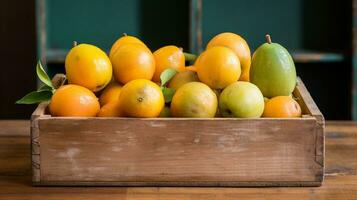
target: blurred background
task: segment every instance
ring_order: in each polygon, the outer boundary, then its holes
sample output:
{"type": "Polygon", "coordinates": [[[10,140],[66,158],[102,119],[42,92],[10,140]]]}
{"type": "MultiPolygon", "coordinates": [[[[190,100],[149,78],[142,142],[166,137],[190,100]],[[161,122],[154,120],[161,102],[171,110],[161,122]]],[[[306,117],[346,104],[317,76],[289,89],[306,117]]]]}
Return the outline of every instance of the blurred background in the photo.
{"type": "Polygon", "coordinates": [[[244,37],[250,46],[252,53],[260,45],[265,42],[265,34],[270,33],[274,42],[278,42],[289,50],[295,61],[298,74],[303,80],[326,119],[333,120],[342,120],[357,119],[357,94],[355,90],[357,82],[357,55],[353,51],[355,47],[353,36],[354,29],[357,25],[353,20],[353,13],[352,0],[337,1],[333,0],[194,0],[59,0],[2,0],[0,4],[0,57],[1,61],[0,84],[0,118],[4,119],[19,118],[29,118],[35,106],[17,105],[13,103],[27,93],[36,89],[38,85],[35,73],[35,65],[38,59],[42,61],[51,76],[59,72],[64,72],[64,57],[75,39],[80,43],[90,43],[108,51],[114,41],[124,33],[138,37],[146,43],[153,51],[162,46],[170,44],[182,47],[187,51],[194,53],[200,52],[211,38],[221,32],[234,32],[244,37]]]}

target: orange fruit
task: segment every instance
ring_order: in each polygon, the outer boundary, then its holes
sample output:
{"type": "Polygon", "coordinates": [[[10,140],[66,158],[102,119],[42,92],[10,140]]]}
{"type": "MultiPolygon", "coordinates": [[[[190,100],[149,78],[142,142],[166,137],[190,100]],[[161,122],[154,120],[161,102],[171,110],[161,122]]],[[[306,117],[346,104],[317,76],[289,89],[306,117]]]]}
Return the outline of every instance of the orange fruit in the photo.
{"type": "Polygon", "coordinates": [[[100,108],[100,110],[97,115],[99,117],[122,117],[123,115],[121,108],[120,102],[118,99],[114,101],[111,101],[100,108]]]}
{"type": "Polygon", "coordinates": [[[195,66],[186,66],[185,69],[186,71],[190,71],[197,72],[197,68],[196,70],[195,66]]]}
{"type": "Polygon", "coordinates": [[[238,81],[241,73],[240,61],[234,52],[230,49],[226,47],[220,46],[216,46],[206,50],[200,54],[196,61],[194,65],[196,67],[198,76],[201,82],[202,82],[214,89],[222,89],[234,82],[238,81]]]}
{"type": "Polygon", "coordinates": [[[136,79],[124,85],[121,91],[120,97],[119,97],[124,115],[131,117],[158,117],[163,108],[165,103],[163,94],[159,86],[153,82],[145,79],[136,79]]]}
{"type": "Polygon", "coordinates": [[[170,80],[170,81],[168,85],[169,88],[172,88],[176,90],[183,85],[189,82],[199,82],[199,80],[196,72],[188,71],[183,71],[178,73],[170,80]]]}
{"type": "Polygon", "coordinates": [[[56,90],[52,97],[51,101],[49,105],[49,110],[51,115],[55,116],[76,117],[74,116],[81,117],[95,117],[100,109],[100,105],[97,98],[93,92],[86,88],[78,85],[69,84],[62,86],[56,90]]]}
{"type": "Polygon", "coordinates": [[[125,44],[119,47],[114,54],[111,59],[113,66],[114,76],[116,80],[124,84],[132,80],[137,79],[146,79],[151,80],[154,74],[155,70],[155,61],[154,57],[151,52],[148,48],[139,44],[132,43],[128,44],[125,44]]]}
{"type": "Polygon", "coordinates": [[[112,77],[112,65],[106,53],[97,47],[93,45],[87,44],[79,44],[71,49],[67,55],[65,61],[65,65],[66,75],[69,83],[79,85],[87,88],[92,91],[96,92],[102,89],[111,81],[112,77]]]}
{"type": "Polygon", "coordinates": [[[171,104],[170,111],[172,116],[177,117],[182,117],[203,118],[211,118],[215,116],[217,112],[218,101],[215,93],[208,86],[203,83],[199,82],[190,82],[180,87],[175,93],[172,99],[171,104]]]}
{"type": "Polygon", "coordinates": [[[229,48],[233,50],[238,57],[239,58],[242,70],[242,74],[239,80],[242,81],[249,81],[249,73],[251,62],[251,54],[250,49],[246,41],[240,36],[234,33],[226,32],[217,35],[211,39],[207,45],[207,49],[211,48],[215,46],[224,46],[229,48]]]}
{"type": "Polygon", "coordinates": [[[122,85],[114,81],[110,83],[109,83],[105,89],[104,89],[99,98],[99,101],[101,105],[102,106],[112,101],[114,101],[118,100],[122,86],[122,85]]]}
{"type": "Polygon", "coordinates": [[[131,43],[140,44],[146,47],[146,45],[139,39],[133,36],[130,36],[125,33],[124,34],[124,35],[115,41],[115,42],[112,46],[110,50],[109,56],[110,60],[114,54],[119,47],[125,44],[131,43]]]}
{"type": "Polygon", "coordinates": [[[301,108],[300,106],[292,97],[288,96],[279,96],[269,99],[265,104],[265,108],[263,113],[263,117],[280,118],[292,118],[301,117],[301,108]]]}
{"type": "Polygon", "coordinates": [[[185,70],[185,57],[183,53],[182,49],[172,45],[168,45],[170,46],[165,46],[155,51],[153,54],[155,58],[156,65],[156,69],[153,77],[153,81],[156,82],[160,82],[160,76],[163,71],[168,68],[172,68],[180,72],[185,70]]]}

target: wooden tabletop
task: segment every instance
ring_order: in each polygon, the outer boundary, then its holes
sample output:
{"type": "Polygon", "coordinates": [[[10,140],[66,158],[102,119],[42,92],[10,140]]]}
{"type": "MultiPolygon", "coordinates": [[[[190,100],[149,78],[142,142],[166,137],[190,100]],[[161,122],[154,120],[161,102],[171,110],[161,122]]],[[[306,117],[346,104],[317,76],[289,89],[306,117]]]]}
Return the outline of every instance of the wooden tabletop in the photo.
{"type": "Polygon", "coordinates": [[[276,200],[283,199],[312,199],[316,200],[321,199],[330,199],[357,200],[357,123],[351,122],[327,122],[326,143],[326,176],[322,187],[311,187],[299,188],[295,187],[287,188],[217,188],[208,187],[204,188],[180,187],[168,187],[164,188],[154,187],[132,187],[128,188],[124,187],[35,187],[31,186],[30,151],[30,121],[22,121],[6,120],[0,122],[0,200],[27,199],[42,200],[64,200],[68,199],[75,200],[83,199],[90,200],[98,199],[102,200],[109,199],[124,199],[129,200],[133,199],[146,200],[153,199],[174,200],[210,200],[257,199],[265,200],[272,199],[276,200]]]}

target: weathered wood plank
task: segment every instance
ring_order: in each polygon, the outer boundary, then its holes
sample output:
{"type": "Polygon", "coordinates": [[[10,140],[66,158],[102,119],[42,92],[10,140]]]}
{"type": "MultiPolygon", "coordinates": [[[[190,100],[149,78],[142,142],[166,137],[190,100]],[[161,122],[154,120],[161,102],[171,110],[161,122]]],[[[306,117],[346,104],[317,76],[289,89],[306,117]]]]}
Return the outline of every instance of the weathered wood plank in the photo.
{"type": "Polygon", "coordinates": [[[316,139],[315,137],[316,143],[316,161],[323,167],[324,167],[325,147],[325,122],[324,117],[317,106],[304,84],[300,78],[298,78],[296,87],[294,91],[294,96],[297,97],[299,103],[301,107],[304,114],[308,114],[313,116],[316,120],[316,139]]]}
{"type": "MultiPolygon", "coordinates": [[[[317,175],[322,167],[314,161],[315,149],[315,119],[311,118],[303,119],[282,119],[272,120],[266,119],[238,120],[217,119],[213,120],[195,119],[160,120],[156,119],[137,119],[123,118],[119,120],[114,118],[105,120],[89,119],[49,118],[39,119],[41,152],[41,182],[111,181],[148,182],[183,182],[207,181],[230,182],[238,181],[247,182],[260,182],[319,181],[317,175]]],[[[211,183],[215,186],[220,183],[211,183]]]]}

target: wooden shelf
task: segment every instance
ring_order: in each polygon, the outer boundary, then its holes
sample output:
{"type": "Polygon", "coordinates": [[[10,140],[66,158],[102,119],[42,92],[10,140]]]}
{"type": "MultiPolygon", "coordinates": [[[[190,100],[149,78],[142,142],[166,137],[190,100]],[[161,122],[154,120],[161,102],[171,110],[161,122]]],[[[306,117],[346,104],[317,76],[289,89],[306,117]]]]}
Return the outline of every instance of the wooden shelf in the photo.
{"type": "Polygon", "coordinates": [[[45,52],[47,63],[64,63],[65,59],[66,56],[69,50],[65,49],[50,49],[52,50],[47,50],[46,54],[45,52]]]}
{"type": "Polygon", "coordinates": [[[336,53],[322,52],[318,52],[301,50],[297,50],[295,51],[291,51],[292,56],[295,62],[298,63],[307,63],[326,62],[340,62],[344,60],[345,59],[343,54],[341,53],[336,53]]]}
{"type": "MultiPolygon", "coordinates": [[[[300,50],[292,50],[291,53],[293,58],[296,63],[307,63],[328,62],[340,62],[344,60],[345,56],[341,53],[335,53],[319,52],[300,50]]],[[[66,55],[67,54],[69,50],[65,49],[51,49],[46,52],[46,58],[48,63],[64,63],[66,55]]],[[[109,53],[109,50],[105,51],[109,53]]]]}

